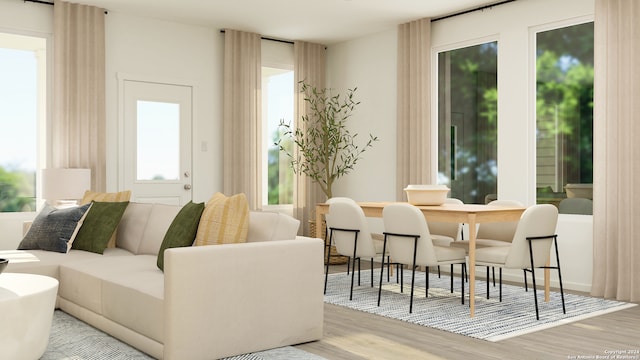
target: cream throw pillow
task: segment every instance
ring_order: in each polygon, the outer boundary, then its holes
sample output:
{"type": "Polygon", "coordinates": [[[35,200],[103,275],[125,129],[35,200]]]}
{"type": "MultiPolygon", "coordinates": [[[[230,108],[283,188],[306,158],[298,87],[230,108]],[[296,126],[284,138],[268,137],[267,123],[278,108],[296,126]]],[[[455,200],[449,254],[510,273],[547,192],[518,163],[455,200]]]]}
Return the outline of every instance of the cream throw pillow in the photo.
{"type": "MultiPolygon", "coordinates": [[[[130,201],[131,191],[129,190],[119,192],[109,193],[103,193],[86,190],[80,204],[83,205],[89,203],[93,201],[98,202],[126,202],[130,201]]],[[[117,226],[116,229],[111,236],[107,245],[107,248],[116,248],[116,240],[117,226]]]]}
{"type": "Polygon", "coordinates": [[[200,219],[195,241],[195,245],[211,245],[237,243],[242,243],[246,242],[249,222],[249,211],[248,202],[245,194],[241,193],[228,197],[221,193],[216,193],[207,203],[200,219]]]}

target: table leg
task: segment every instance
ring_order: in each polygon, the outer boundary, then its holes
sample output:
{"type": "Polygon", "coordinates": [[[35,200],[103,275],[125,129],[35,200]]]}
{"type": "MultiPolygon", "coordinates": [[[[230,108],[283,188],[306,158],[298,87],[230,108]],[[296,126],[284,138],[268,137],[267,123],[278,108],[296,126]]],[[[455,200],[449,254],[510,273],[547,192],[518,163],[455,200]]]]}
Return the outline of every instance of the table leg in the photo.
{"type": "Polygon", "coordinates": [[[469,267],[468,271],[469,275],[469,295],[470,313],[470,317],[474,317],[475,307],[475,259],[476,227],[476,218],[475,214],[469,214],[467,223],[469,227],[469,267]]]}

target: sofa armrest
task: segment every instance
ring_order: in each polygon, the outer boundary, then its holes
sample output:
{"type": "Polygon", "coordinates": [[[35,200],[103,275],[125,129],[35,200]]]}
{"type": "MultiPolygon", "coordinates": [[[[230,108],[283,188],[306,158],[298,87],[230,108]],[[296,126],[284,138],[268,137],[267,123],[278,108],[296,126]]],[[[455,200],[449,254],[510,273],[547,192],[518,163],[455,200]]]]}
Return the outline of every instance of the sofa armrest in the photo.
{"type": "Polygon", "coordinates": [[[311,238],[299,238],[295,240],[287,240],[238,244],[200,246],[168,249],[165,253],[165,290],[164,359],[198,359],[223,357],[316,340],[322,338],[323,314],[323,241],[311,238]]]}

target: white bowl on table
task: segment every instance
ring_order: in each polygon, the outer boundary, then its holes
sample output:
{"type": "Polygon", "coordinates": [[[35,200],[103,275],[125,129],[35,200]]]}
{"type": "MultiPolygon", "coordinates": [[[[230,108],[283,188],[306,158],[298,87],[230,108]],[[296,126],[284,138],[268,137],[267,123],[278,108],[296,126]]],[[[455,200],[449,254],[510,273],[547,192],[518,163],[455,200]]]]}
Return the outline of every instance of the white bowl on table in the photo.
{"type": "Polygon", "coordinates": [[[408,202],[413,205],[442,205],[445,201],[450,190],[446,185],[414,184],[416,185],[409,185],[403,190],[407,193],[408,202]]]}

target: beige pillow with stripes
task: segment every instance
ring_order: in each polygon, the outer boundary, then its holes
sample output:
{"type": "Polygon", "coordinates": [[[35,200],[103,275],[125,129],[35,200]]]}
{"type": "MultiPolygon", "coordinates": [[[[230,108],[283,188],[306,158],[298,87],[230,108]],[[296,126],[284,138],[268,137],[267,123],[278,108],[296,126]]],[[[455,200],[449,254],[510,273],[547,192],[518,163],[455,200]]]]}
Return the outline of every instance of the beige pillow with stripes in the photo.
{"type": "Polygon", "coordinates": [[[249,213],[248,201],[244,193],[237,194],[230,197],[218,192],[208,201],[201,216],[196,236],[195,245],[215,245],[220,244],[243,243],[247,240],[249,213]]]}
{"type": "MultiPolygon", "coordinates": [[[[92,201],[101,202],[121,202],[130,201],[131,191],[129,190],[119,192],[109,193],[97,192],[87,190],[84,194],[80,205],[91,203],[92,201]]],[[[107,248],[116,248],[116,240],[117,226],[116,229],[108,241],[107,248]]]]}

